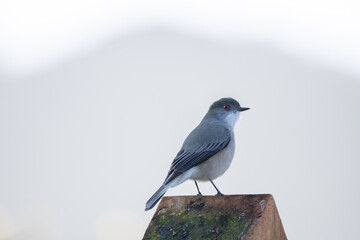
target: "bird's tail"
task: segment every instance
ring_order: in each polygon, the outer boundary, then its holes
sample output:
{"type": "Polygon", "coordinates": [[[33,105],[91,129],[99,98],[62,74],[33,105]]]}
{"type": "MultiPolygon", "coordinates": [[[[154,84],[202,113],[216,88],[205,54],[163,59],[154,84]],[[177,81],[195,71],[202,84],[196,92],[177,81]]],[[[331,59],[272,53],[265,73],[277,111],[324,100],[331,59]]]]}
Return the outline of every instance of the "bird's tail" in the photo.
{"type": "Polygon", "coordinates": [[[152,209],[161,198],[166,192],[168,190],[169,186],[168,184],[163,184],[152,196],[152,197],[147,201],[145,211],[152,209]]]}

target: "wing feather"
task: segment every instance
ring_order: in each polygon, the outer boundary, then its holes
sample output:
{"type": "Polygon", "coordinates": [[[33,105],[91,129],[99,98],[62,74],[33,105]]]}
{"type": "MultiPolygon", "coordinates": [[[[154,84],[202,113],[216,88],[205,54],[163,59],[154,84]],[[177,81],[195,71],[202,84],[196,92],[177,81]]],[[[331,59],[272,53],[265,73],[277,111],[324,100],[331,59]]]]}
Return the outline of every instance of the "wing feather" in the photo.
{"type": "Polygon", "coordinates": [[[202,163],[217,153],[225,148],[229,143],[231,139],[231,135],[229,130],[225,129],[221,135],[220,139],[218,138],[210,139],[211,141],[207,143],[199,144],[192,144],[197,146],[189,148],[182,148],[176,156],[173,161],[167,176],[164,183],[167,184],[175,178],[191,168],[196,166],[202,163]]]}

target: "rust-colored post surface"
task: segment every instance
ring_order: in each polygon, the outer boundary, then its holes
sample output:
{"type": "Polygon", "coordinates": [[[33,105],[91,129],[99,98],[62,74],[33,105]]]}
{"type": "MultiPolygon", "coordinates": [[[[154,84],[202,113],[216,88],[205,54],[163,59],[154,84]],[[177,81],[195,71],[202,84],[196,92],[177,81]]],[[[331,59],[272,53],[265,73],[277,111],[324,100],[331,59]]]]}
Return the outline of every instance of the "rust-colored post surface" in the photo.
{"type": "Polygon", "coordinates": [[[258,195],[228,195],[216,197],[212,196],[183,196],[163,197],[147,229],[143,238],[147,240],[162,239],[220,239],[269,240],[287,240],[272,194],[260,194],[258,195]]]}

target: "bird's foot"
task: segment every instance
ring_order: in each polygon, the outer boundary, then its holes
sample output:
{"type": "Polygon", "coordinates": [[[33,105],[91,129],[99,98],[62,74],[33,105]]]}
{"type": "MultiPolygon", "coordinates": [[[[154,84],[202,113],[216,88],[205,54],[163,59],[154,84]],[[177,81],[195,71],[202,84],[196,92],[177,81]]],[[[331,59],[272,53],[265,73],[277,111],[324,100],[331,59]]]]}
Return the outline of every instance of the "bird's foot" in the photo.
{"type": "Polygon", "coordinates": [[[224,196],[225,195],[220,192],[219,192],[213,196],[216,198],[220,196],[224,196]]]}
{"type": "Polygon", "coordinates": [[[198,197],[202,197],[203,196],[200,191],[196,196],[198,197]]]}

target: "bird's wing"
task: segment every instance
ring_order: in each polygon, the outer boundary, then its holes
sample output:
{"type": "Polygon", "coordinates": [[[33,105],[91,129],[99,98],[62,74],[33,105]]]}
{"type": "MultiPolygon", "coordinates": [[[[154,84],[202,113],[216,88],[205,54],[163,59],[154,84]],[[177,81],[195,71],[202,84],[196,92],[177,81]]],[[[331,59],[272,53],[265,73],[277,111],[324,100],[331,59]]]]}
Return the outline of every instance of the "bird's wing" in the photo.
{"type": "Polygon", "coordinates": [[[229,143],[231,139],[231,132],[227,129],[223,127],[215,126],[211,126],[217,128],[209,128],[209,126],[200,126],[194,130],[185,141],[183,146],[173,161],[171,165],[170,169],[164,183],[165,185],[177,177],[191,168],[196,166],[202,163],[217,153],[225,148],[229,143]]]}

